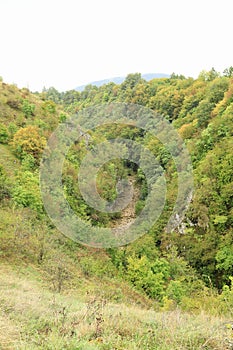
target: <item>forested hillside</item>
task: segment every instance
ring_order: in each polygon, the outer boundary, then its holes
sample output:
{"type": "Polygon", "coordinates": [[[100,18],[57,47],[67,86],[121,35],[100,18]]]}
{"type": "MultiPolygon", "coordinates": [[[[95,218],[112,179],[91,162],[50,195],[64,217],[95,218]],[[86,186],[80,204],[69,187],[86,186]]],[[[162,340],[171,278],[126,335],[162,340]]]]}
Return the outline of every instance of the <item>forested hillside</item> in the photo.
{"type": "MultiPolygon", "coordinates": [[[[172,73],[171,77],[145,81],[139,73],[129,74],[122,84],[109,83],[99,87],[90,85],[80,92],[75,90],[60,92],[53,87],[33,95],[28,89],[22,89],[0,82],[0,245],[1,277],[0,294],[2,315],[0,323],[8,325],[12,332],[12,336],[4,338],[4,332],[0,332],[0,344],[3,349],[198,349],[232,349],[233,293],[233,140],[233,68],[229,67],[221,74],[214,70],[201,72],[196,80],[172,73]],[[150,150],[164,170],[167,184],[166,202],[161,216],[145,235],[131,243],[118,248],[99,249],[84,246],[65,237],[54,225],[47,215],[42,202],[39,183],[40,162],[47,140],[58,125],[86,108],[110,103],[124,103],[141,105],[158,113],[172,124],[184,141],[191,156],[195,189],[184,219],[169,233],[165,228],[173,209],[177,191],[177,173],[171,154],[157,138],[132,126],[103,126],[90,131],[89,148],[101,142],[118,137],[122,137],[138,142],[150,150]],[[24,298],[31,291],[32,302],[28,304],[24,298]],[[24,300],[25,308],[17,302],[17,298],[24,300]],[[132,321],[132,325],[127,325],[127,317],[132,321]],[[122,308],[122,318],[118,315],[122,308]],[[48,309],[44,316],[43,308],[48,309]],[[111,323],[112,314],[115,322],[111,323]]],[[[106,163],[98,174],[97,187],[102,197],[112,202],[117,196],[116,185],[119,178],[128,178],[134,189],[133,202],[123,211],[109,214],[94,209],[86,203],[80,192],[77,179],[81,161],[88,151],[86,141],[82,138],[71,147],[64,163],[62,183],[66,198],[73,210],[84,220],[88,221],[95,227],[122,227],[136,217],[144,207],[148,192],[145,174],[132,162],[117,159],[106,163]]]]}

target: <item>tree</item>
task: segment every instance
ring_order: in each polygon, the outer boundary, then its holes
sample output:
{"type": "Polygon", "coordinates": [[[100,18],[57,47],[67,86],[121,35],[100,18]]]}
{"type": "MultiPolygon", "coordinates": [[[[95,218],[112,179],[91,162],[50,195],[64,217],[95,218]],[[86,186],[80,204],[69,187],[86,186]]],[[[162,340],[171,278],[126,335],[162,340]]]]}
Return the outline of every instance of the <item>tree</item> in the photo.
{"type": "Polygon", "coordinates": [[[128,74],[124,81],[121,85],[122,89],[125,90],[128,88],[129,88],[133,89],[138,83],[143,81],[141,75],[141,73],[135,73],[133,74],[128,74]]]}
{"type": "Polygon", "coordinates": [[[45,88],[43,89],[42,96],[43,97],[47,100],[50,100],[58,104],[59,102],[60,104],[61,99],[62,93],[61,93],[53,87],[50,87],[50,88],[46,90],[45,88]]]}
{"type": "Polygon", "coordinates": [[[138,289],[143,291],[151,297],[161,301],[164,295],[167,283],[170,273],[170,267],[167,261],[163,258],[159,259],[155,259],[155,261],[150,261],[145,255],[139,258],[135,257],[129,257],[127,263],[128,263],[127,268],[127,277],[132,284],[138,289]]]}
{"type": "Polygon", "coordinates": [[[55,102],[51,101],[52,100],[48,100],[44,102],[42,106],[43,113],[44,112],[47,114],[45,115],[50,114],[55,114],[56,110],[56,106],[55,102]]]}
{"type": "Polygon", "coordinates": [[[209,71],[204,70],[199,74],[198,79],[206,81],[211,81],[220,76],[220,74],[212,67],[213,68],[209,71]]]}
{"type": "Polygon", "coordinates": [[[186,79],[184,75],[180,75],[173,72],[170,77],[170,79],[179,79],[183,80],[186,79]]]}
{"type": "Polygon", "coordinates": [[[12,195],[13,201],[17,207],[28,207],[38,212],[38,213],[42,213],[43,211],[43,206],[39,185],[39,181],[38,174],[33,174],[33,173],[29,171],[25,171],[23,172],[18,174],[16,181],[12,190],[12,195]]]}
{"type": "Polygon", "coordinates": [[[33,126],[27,126],[29,127],[22,128],[17,131],[13,138],[12,145],[16,154],[20,159],[24,158],[26,154],[31,154],[35,159],[38,165],[39,159],[41,155],[46,144],[46,142],[45,138],[40,135],[39,130],[37,127],[33,126]]]}
{"type": "Polygon", "coordinates": [[[30,103],[28,100],[24,99],[23,102],[22,106],[22,110],[24,113],[26,117],[27,118],[33,116],[34,114],[35,109],[35,105],[30,103]]]}
{"type": "Polygon", "coordinates": [[[223,71],[223,75],[227,77],[232,77],[233,75],[233,66],[229,66],[231,67],[227,68],[223,71]]]}

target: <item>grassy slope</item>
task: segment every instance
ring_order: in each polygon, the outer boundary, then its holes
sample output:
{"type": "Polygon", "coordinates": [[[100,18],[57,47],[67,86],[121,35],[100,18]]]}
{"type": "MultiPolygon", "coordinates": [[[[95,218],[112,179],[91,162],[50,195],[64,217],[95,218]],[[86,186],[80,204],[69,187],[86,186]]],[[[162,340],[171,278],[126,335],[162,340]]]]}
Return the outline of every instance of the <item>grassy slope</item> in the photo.
{"type": "Polygon", "coordinates": [[[231,329],[227,327],[228,319],[211,317],[204,314],[194,315],[182,313],[178,310],[167,312],[156,312],[152,310],[146,310],[134,305],[130,306],[123,304],[115,304],[107,302],[102,297],[94,295],[79,296],[79,291],[71,291],[65,294],[53,293],[44,285],[37,270],[24,267],[15,268],[5,264],[1,264],[0,271],[0,349],[44,349],[81,349],[85,350],[92,349],[149,349],[153,350],[210,349],[230,349],[231,329]]]}
{"type": "Polygon", "coordinates": [[[20,165],[19,161],[12,153],[7,145],[0,144],[0,164],[2,164],[7,175],[11,177],[13,177],[15,173],[15,171],[19,166],[20,165]]]}

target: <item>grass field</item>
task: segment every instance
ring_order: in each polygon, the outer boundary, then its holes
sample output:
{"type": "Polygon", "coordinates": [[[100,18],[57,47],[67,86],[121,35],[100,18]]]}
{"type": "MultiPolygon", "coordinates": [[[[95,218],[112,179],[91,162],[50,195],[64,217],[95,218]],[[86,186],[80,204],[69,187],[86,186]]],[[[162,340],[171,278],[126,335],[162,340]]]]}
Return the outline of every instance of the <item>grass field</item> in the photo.
{"type": "Polygon", "coordinates": [[[210,349],[223,350],[232,349],[232,331],[230,322],[227,318],[209,316],[205,313],[191,314],[182,312],[178,309],[167,312],[157,312],[152,309],[145,309],[135,305],[134,301],[131,305],[111,303],[106,300],[103,293],[84,293],[80,290],[71,290],[63,294],[55,293],[48,289],[38,271],[31,268],[12,267],[1,263],[0,274],[0,349],[4,350],[11,349],[71,350],[80,349],[86,350],[91,349],[128,350],[145,349],[157,350],[210,349]]]}
{"type": "Polygon", "coordinates": [[[7,145],[0,144],[0,164],[2,164],[7,175],[13,177],[14,177],[15,172],[19,167],[20,162],[19,161],[12,153],[7,145]]]}

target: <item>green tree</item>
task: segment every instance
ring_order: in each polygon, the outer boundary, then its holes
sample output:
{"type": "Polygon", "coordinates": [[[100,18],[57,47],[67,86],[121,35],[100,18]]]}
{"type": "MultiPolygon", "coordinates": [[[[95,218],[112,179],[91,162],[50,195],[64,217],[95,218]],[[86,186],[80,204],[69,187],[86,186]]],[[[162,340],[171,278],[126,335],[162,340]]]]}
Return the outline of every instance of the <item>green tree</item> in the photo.
{"type": "Polygon", "coordinates": [[[12,197],[13,201],[17,206],[22,207],[28,207],[38,212],[38,213],[42,213],[43,211],[43,205],[40,192],[39,183],[39,179],[38,174],[34,174],[30,171],[26,170],[28,171],[20,172],[18,173],[16,181],[12,189],[12,197]]]}
{"type": "Polygon", "coordinates": [[[161,301],[165,293],[165,291],[170,272],[170,268],[168,263],[165,259],[161,258],[154,261],[150,261],[146,256],[142,256],[141,258],[131,257],[128,258],[127,272],[126,273],[128,280],[138,289],[143,291],[151,297],[161,301]]]}
{"type": "Polygon", "coordinates": [[[223,72],[224,76],[228,77],[232,77],[233,75],[233,66],[229,66],[231,67],[225,69],[223,72]]]}
{"type": "Polygon", "coordinates": [[[27,118],[28,118],[34,115],[35,107],[35,105],[30,103],[28,100],[24,99],[22,105],[22,110],[24,113],[26,117],[27,118]]]}

